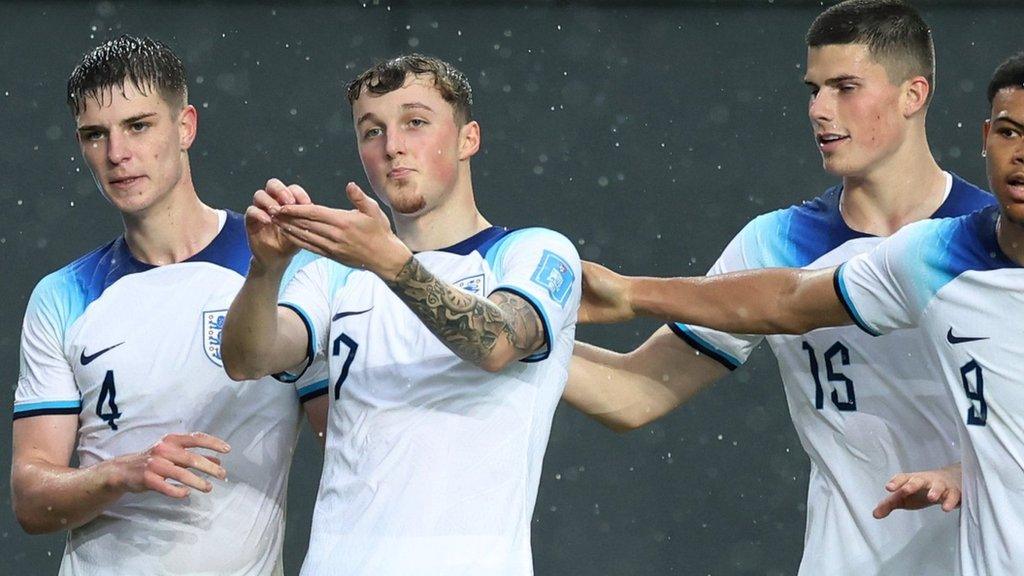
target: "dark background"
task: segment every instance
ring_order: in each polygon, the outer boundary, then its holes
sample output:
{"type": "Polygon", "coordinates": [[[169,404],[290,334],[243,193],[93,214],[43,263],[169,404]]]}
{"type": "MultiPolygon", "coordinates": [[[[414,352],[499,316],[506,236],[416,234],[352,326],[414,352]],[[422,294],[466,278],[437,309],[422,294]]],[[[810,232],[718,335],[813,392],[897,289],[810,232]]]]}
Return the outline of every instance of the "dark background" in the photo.
{"type": "MultiPolygon", "coordinates": [[[[823,3],[784,1],[643,3],[607,2],[381,2],[260,2],[244,3],[0,2],[0,375],[3,405],[12,405],[17,372],[20,323],[28,296],[37,279],[121,233],[121,221],[99,194],[79,153],[64,95],[65,78],[86,50],[121,32],[152,36],[171,45],[186,63],[200,120],[199,138],[192,150],[193,173],[201,197],[214,206],[243,210],[253,191],[272,176],[303,184],[320,202],[339,206],[346,181],[366,182],[357,155],[343,85],[377,59],[415,50],[449,59],[467,73],[474,87],[476,117],[482,125],[483,146],[472,167],[479,206],[491,222],[511,226],[541,225],[560,230],[576,242],[583,256],[632,273],[679,275],[703,273],[742,224],[758,214],[816,195],[835,180],[823,172],[806,117],[803,34],[823,3]]],[[[774,359],[761,349],[744,369],[646,430],[618,436],[563,405],[556,414],[534,519],[533,541],[536,574],[782,575],[795,573],[802,548],[808,463],[790,423],[774,359]]],[[[979,127],[988,114],[984,87],[1000,60],[1021,48],[1018,26],[1024,13],[1014,2],[918,2],[935,35],[938,59],[937,93],[929,114],[931,146],[944,167],[985,185],[979,127]]],[[[9,502],[10,408],[0,415],[0,553],[9,574],[55,574],[64,536],[25,536],[14,519],[9,502]]],[[[320,467],[319,447],[304,430],[292,469],[285,573],[295,574],[304,554],[320,467]]],[[[618,327],[580,328],[579,338],[624,351],[640,343],[657,325],[643,322],[618,327]]]]}

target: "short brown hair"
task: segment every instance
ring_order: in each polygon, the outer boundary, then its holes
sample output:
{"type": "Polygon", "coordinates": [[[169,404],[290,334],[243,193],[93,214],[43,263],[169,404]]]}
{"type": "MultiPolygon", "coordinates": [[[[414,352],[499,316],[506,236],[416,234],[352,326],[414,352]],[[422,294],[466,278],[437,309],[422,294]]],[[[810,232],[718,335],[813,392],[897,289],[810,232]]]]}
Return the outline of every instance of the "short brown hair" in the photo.
{"type": "Polygon", "coordinates": [[[813,22],[806,36],[807,46],[813,48],[830,45],[865,44],[872,58],[885,68],[891,82],[897,84],[915,76],[924,76],[931,87],[928,96],[929,103],[935,90],[935,61],[933,40],[927,24],[914,8],[900,0],[845,0],[822,12],[813,22]]]}
{"type": "Polygon", "coordinates": [[[449,63],[439,59],[414,53],[400,56],[379,63],[362,73],[349,83],[347,89],[347,96],[350,106],[359,98],[364,88],[371,94],[386,94],[400,88],[404,85],[408,75],[431,75],[435,86],[445,101],[452,106],[457,123],[464,124],[471,121],[472,89],[465,75],[449,63]]]}
{"type": "Polygon", "coordinates": [[[70,75],[67,85],[67,104],[76,116],[84,111],[87,99],[91,97],[99,101],[103,91],[125,86],[129,82],[143,94],[148,94],[148,90],[155,89],[172,108],[182,108],[187,100],[187,86],[186,73],[182,62],[165,44],[147,37],[140,38],[128,35],[124,36],[105,42],[86,54],[70,75]]]}

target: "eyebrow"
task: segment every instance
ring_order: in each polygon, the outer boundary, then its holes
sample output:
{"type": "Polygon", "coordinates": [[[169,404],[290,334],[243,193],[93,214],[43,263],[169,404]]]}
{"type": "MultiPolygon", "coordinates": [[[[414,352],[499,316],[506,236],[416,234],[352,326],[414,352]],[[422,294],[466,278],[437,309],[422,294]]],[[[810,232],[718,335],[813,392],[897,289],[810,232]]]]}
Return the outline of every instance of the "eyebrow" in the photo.
{"type": "MultiPolygon", "coordinates": [[[[824,85],[831,86],[854,80],[861,80],[860,76],[849,74],[829,78],[825,80],[824,85]]],[[[817,86],[817,84],[809,80],[805,76],[804,83],[809,86],[817,86]]]]}
{"type": "MultiPolygon", "coordinates": [[[[429,106],[420,102],[403,103],[400,107],[404,110],[425,110],[431,112],[435,111],[429,106]]],[[[372,112],[368,112],[359,117],[360,118],[356,121],[356,125],[362,124],[364,121],[373,120],[377,118],[372,112]]]]}
{"type": "MultiPolygon", "coordinates": [[[[157,112],[146,113],[140,114],[130,117],[119,122],[120,125],[129,125],[144,119],[157,116],[157,112]]],[[[105,129],[101,126],[97,125],[86,125],[78,128],[77,131],[80,132],[99,131],[105,129]]]]}
{"type": "Polygon", "coordinates": [[[1001,116],[1003,117],[998,117],[993,120],[993,124],[1003,122],[1007,123],[1011,125],[1019,130],[1024,131],[1024,124],[1005,116],[1001,116]]]}

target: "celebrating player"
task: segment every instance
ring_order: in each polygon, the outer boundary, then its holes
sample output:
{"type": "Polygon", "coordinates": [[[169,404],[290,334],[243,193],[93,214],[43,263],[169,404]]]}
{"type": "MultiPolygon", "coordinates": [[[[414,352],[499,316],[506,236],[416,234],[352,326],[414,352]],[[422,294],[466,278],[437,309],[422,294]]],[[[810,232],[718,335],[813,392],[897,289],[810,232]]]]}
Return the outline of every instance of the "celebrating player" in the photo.
{"type": "MultiPolygon", "coordinates": [[[[837,264],[876,245],[903,226],[921,219],[963,215],[993,202],[991,195],[944,171],[935,162],[926,140],[925,119],[934,84],[934,53],[929,29],[913,8],[891,0],[849,0],[822,12],[807,33],[808,57],[805,81],[810,89],[809,118],[826,169],[844,180],[811,202],[756,217],[729,244],[709,274],[770,267],[820,268],[837,264]]],[[[956,514],[944,516],[937,510],[922,514],[896,514],[881,524],[870,515],[887,480],[901,470],[939,469],[959,460],[952,402],[934,385],[935,367],[919,360],[929,336],[912,330],[877,341],[851,328],[819,331],[802,337],[774,336],[767,338],[777,357],[794,426],[811,461],[805,542],[801,575],[950,574],[955,563],[956,514]]],[[[741,364],[762,339],[674,323],[659,330],[631,354],[617,354],[581,343],[577,346],[565,400],[615,429],[634,429],[659,418],[741,364]]]]}
{"type": "Polygon", "coordinates": [[[196,136],[197,112],[188,102],[186,74],[181,62],[165,44],[124,35],[89,52],[68,80],[68,102],[75,118],[81,151],[102,194],[122,215],[125,234],[40,280],[30,299],[22,331],[21,364],[14,409],[12,487],[15,512],[25,530],[35,533],[71,530],[60,574],[210,574],[258,576],[281,573],[285,489],[300,413],[295,389],[271,381],[234,383],[223,373],[219,337],[227,308],[243,280],[250,258],[242,216],[205,206],[198,197],[191,176],[188,152],[196,136]],[[72,451],[77,451],[78,467],[70,466],[72,451]]]}
{"type": "Polygon", "coordinates": [[[565,382],[580,295],[579,258],[571,241],[549,230],[534,227],[513,231],[492,225],[476,210],[469,161],[480,147],[480,127],[471,117],[471,89],[464,75],[442,60],[409,54],[377,65],[353,80],[348,90],[362,163],[374,192],[392,210],[397,236],[378,205],[352,183],[345,190],[356,210],[338,210],[312,204],[304,189],[272,181],[256,195],[246,217],[254,259],[245,284],[231,307],[225,329],[224,364],[233,377],[251,378],[274,372],[303,382],[302,368],[328,364],[330,408],[325,462],[303,574],[392,575],[531,575],[530,525],[552,416],[565,382]],[[276,302],[283,269],[299,246],[327,257],[301,269],[276,302]]]}
{"type": "MultiPolygon", "coordinates": [[[[1024,395],[1020,390],[1019,360],[1024,354],[1024,340],[1020,336],[1024,278],[1024,52],[1004,62],[994,74],[987,90],[992,113],[983,130],[989,184],[999,204],[956,218],[929,220],[910,225],[872,250],[836,267],[812,271],[775,269],[696,279],[629,279],[597,266],[587,269],[587,288],[581,319],[616,322],[640,314],[688,322],[733,332],[799,334],[822,327],[855,324],[871,337],[910,327],[923,344],[922,355],[907,356],[906,363],[934,365],[937,382],[944,382],[955,405],[963,458],[963,508],[960,525],[960,573],[969,576],[986,574],[1024,574],[1024,435],[1024,395]]],[[[923,482],[918,490],[933,493],[935,487],[923,482]]],[[[882,344],[892,336],[877,339],[882,344]]]]}

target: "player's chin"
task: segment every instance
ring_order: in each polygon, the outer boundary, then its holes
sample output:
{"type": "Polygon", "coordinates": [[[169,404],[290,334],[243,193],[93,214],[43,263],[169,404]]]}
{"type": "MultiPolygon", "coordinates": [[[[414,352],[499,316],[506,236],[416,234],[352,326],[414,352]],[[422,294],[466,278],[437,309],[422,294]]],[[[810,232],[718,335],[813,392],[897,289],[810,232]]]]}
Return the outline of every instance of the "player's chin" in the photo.
{"type": "Polygon", "coordinates": [[[404,215],[409,216],[415,215],[426,208],[426,200],[421,194],[414,192],[400,192],[391,197],[390,205],[393,212],[404,215]]]}
{"type": "Polygon", "coordinates": [[[1003,203],[1002,209],[1002,213],[1008,222],[1019,227],[1024,227],[1024,202],[1012,202],[1003,203]]]}
{"type": "Polygon", "coordinates": [[[146,199],[146,195],[137,192],[125,193],[103,189],[103,194],[107,201],[115,208],[121,212],[127,214],[131,214],[143,210],[148,204],[146,199]]]}

